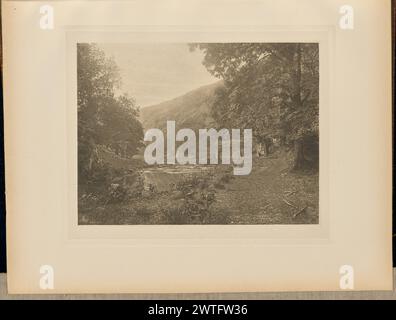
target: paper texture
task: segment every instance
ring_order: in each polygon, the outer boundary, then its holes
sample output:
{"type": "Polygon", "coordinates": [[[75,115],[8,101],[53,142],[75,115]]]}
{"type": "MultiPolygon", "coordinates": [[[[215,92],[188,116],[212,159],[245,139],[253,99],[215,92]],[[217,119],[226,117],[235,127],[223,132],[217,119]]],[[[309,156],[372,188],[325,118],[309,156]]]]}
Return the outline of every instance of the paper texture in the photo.
{"type": "MultiPolygon", "coordinates": [[[[36,2],[2,1],[2,14],[4,50],[4,82],[7,219],[8,288],[10,293],[125,293],[307,291],[340,291],[346,274],[353,274],[353,290],[392,290],[391,127],[391,18],[390,1],[352,0],[348,2],[353,11],[353,27],[343,17],[348,14],[342,1],[319,0],[247,1],[213,1],[70,1],[36,2]],[[77,44],[100,44],[109,49],[123,45],[162,44],[162,48],[172,43],[316,43],[319,48],[319,180],[317,221],[280,224],[172,224],[106,223],[101,225],[84,223],[78,212],[78,75],[77,44]],[[50,5],[53,16],[42,20],[49,11],[42,5],[50,5]]],[[[280,202],[286,207],[296,204],[280,194],[280,202]]],[[[292,214],[305,210],[303,205],[297,204],[292,214]]],[[[156,91],[155,98],[167,99],[156,91]]],[[[158,103],[146,97],[148,105],[158,103]]]]}

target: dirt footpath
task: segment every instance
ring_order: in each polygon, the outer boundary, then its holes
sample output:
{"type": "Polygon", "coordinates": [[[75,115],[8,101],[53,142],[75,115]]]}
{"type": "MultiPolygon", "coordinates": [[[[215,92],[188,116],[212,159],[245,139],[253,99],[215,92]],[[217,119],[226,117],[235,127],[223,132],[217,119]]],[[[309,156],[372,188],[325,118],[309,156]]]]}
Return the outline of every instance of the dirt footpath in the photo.
{"type": "Polygon", "coordinates": [[[319,181],[318,174],[313,174],[293,173],[289,171],[290,165],[284,158],[256,158],[252,173],[247,176],[238,176],[229,183],[224,190],[219,190],[216,195],[216,203],[214,206],[220,210],[225,210],[229,212],[231,223],[236,224],[311,224],[318,223],[319,219],[318,214],[319,201],[318,188],[319,181]]]}

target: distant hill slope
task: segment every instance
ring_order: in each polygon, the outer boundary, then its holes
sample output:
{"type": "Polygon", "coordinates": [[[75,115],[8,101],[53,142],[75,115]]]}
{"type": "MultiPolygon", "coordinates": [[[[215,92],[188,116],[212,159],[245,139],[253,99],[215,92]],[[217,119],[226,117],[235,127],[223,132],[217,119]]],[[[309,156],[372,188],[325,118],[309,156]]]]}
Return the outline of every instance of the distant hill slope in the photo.
{"type": "Polygon", "coordinates": [[[177,129],[188,128],[195,130],[202,128],[208,128],[214,126],[214,119],[209,115],[214,102],[215,90],[223,85],[222,80],[213,84],[207,85],[194,90],[174,99],[152,106],[142,108],[140,117],[145,130],[152,128],[157,128],[162,129],[166,128],[166,120],[175,120],[177,129]]]}

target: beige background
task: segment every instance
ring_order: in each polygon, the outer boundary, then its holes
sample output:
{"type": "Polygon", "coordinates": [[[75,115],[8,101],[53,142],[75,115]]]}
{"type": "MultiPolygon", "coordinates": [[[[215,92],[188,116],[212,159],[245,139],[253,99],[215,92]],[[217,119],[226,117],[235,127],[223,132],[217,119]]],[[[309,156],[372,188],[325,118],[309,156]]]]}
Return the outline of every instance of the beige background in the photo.
{"type": "MultiPolygon", "coordinates": [[[[40,2],[3,2],[6,171],[9,288],[12,292],[43,293],[38,286],[39,266],[50,263],[55,269],[55,292],[210,292],[339,290],[339,266],[350,263],[355,269],[355,290],[392,289],[391,248],[391,71],[390,2],[385,0],[349,0],[355,11],[355,28],[352,32],[338,29],[339,8],[345,2],[335,0],[223,1],[185,1],[83,2],[54,2],[55,15],[55,30],[45,31],[38,28],[40,2]],[[328,136],[321,145],[321,173],[321,212],[329,210],[328,236],[313,236],[290,244],[291,236],[269,237],[255,235],[248,238],[249,229],[232,231],[232,240],[220,235],[228,230],[214,230],[218,239],[211,237],[186,239],[177,234],[168,239],[151,236],[144,241],[129,231],[120,239],[113,238],[113,231],[104,239],[99,239],[102,234],[74,237],[69,228],[70,217],[76,214],[73,198],[75,187],[75,165],[69,157],[75,138],[70,130],[75,104],[69,94],[74,92],[67,43],[67,31],[72,29],[108,32],[115,36],[132,27],[141,34],[147,31],[147,26],[160,32],[168,27],[195,33],[227,31],[232,41],[235,29],[245,30],[247,36],[258,30],[270,29],[281,38],[289,30],[304,29],[308,33],[319,28],[334,31],[329,39],[329,70],[321,75],[321,119],[325,113],[327,119],[321,122],[321,138],[328,136]]],[[[157,230],[153,227],[142,231],[142,235],[155,235],[157,230]]]]}

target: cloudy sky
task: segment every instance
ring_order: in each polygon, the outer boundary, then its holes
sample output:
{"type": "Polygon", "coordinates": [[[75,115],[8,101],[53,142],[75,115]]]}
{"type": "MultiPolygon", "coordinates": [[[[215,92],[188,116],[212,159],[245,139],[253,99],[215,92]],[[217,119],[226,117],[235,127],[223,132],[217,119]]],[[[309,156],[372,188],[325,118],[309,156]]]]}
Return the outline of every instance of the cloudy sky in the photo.
{"type": "Polygon", "coordinates": [[[216,82],[218,79],[209,74],[206,69],[202,64],[203,54],[199,51],[190,52],[187,44],[170,44],[152,43],[135,44],[99,44],[99,47],[103,49],[108,56],[113,56],[120,69],[123,83],[122,88],[122,92],[127,92],[130,96],[134,97],[140,107],[144,107],[159,103],[176,97],[201,86],[216,82]]]}

